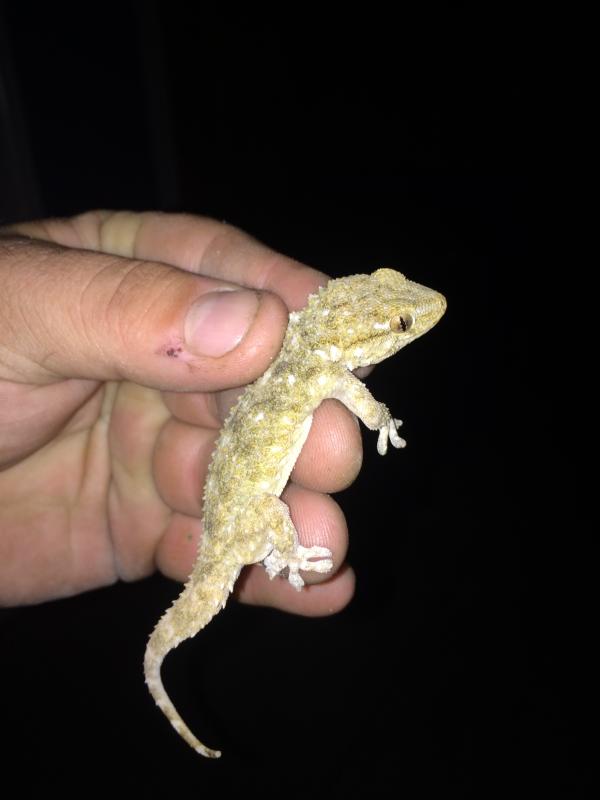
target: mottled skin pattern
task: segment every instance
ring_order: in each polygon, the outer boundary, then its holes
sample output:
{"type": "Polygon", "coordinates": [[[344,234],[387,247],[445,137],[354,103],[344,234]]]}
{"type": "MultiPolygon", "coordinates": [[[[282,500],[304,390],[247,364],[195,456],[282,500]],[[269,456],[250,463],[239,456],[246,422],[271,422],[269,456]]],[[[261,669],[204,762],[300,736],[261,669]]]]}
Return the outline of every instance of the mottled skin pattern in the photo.
{"type": "Polygon", "coordinates": [[[280,354],[267,371],[244,392],[226,420],[213,455],[204,492],[203,536],[194,569],[180,596],[159,621],[148,643],[145,658],[146,682],[156,702],[179,734],[199,753],[212,758],[221,754],[206,747],[191,733],[168,698],[160,678],[160,666],[167,653],[184,640],[197,634],[224,605],[243,566],[262,561],[271,578],[284,571],[296,590],[304,586],[300,570],[327,572],[332,568],[331,553],[326,547],[301,547],[286,505],[279,498],[309,431],[314,410],[325,398],[337,398],[361,419],[368,428],[379,431],[378,452],[385,454],[389,440],[395,448],[406,445],[396,431],[400,421],[392,418],[386,406],[376,401],[351,370],[380,362],[429,330],[441,317],[447,305],[443,296],[389,269],[379,269],[371,275],[357,275],[334,280],[310,297],[306,309],[292,313],[280,354]]]}

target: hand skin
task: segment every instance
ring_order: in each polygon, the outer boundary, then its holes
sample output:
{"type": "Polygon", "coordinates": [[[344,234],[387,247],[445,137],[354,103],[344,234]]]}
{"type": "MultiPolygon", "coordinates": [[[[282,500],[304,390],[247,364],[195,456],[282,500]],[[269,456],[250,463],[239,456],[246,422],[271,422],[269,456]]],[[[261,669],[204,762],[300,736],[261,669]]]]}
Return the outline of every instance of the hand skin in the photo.
{"type": "MultiPolygon", "coordinates": [[[[279,351],[290,310],[299,308],[327,276],[274,252],[234,228],[209,219],[182,215],[97,211],[73,218],[18,224],[0,230],[0,605],[28,604],[74,594],[122,580],[133,581],[158,570],[182,582],[191,571],[201,532],[201,495],[209,459],[224,416],[242,387],[262,374],[279,351]]],[[[333,574],[305,573],[306,588],[298,593],[284,579],[269,580],[259,564],[246,569],[235,590],[240,600],[307,615],[331,614],[346,605],[354,591],[354,575],[344,562],[348,534],[341,509],[326,493],[349,486],[361,467],[361,441],[356,419],[333,399],[321,405],[284,495],[304,545],[327,545],[334,553],[333,574]]]]}

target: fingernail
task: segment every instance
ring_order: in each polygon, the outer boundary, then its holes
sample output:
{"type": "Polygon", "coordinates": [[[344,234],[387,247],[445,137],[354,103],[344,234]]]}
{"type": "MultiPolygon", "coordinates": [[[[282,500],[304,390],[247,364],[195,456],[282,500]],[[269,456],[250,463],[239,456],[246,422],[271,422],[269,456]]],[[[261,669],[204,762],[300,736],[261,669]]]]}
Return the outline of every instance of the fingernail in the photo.
{"type": "Polygon", "coordinates": [[[242,290],[218,291],[206,295],[194,304],[188,312],[184,329],[186,344],[189,350],[199,355],[219,357],[235,348],[243,338],[253,321],[258,307],[258,297],[255,292],[242,290]]]}

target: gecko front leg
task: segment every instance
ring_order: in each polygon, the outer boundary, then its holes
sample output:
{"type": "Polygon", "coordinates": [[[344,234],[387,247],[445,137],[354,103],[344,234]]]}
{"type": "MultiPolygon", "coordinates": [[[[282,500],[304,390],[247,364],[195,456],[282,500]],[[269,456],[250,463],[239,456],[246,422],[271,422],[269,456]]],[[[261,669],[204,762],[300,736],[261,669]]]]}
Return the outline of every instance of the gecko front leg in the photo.
{"type": "Polygon", "coordinates": [[[402,421],[392,417],[386,405],[375,400],[375,399],[365,385],[350,371],[344,370],[340,375],[331,396],[341,402],[351,411],[359,417],[368,429],[379,431],[377,447],[378,452],[383,456],[387,451],[388,439],[396,449],[406,447],[406,442],[398,433],[398,427],[402,425],[402,421]]]}

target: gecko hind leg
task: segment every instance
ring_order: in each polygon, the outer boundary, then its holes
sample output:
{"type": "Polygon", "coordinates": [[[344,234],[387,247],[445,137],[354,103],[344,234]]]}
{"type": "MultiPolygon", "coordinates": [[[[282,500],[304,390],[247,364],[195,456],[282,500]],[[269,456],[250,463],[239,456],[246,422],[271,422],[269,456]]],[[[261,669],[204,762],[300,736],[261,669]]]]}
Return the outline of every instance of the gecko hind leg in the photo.
{"type": "Polygon", "coordinates": [[[272,546],[269,553],[263,558],[263,564],[271,579],[288,569],[288,580],[295,589],[300,590],[305,583],[299,571],[329,572],[333,566],[331,549],[320,546],[306,547],[300,544],[297,532],[291,519],[288,506],[274,494],[255,499],[255,509],[260,515],[268,531],[268,540],[272,546]]]}
{"type": "Polygon", "coordinates": [[[326,573],[332,569],[332,554],[329,549],[321,546],[306,547],[297,544],[292,552],[283,552],[275,548],[271,552],[264,560],[264,565],[270,578],[273,578],[288,568],[288,581],[299,591],[304,585],[304,581],[299,572],[300,570],[326,573]]]}

